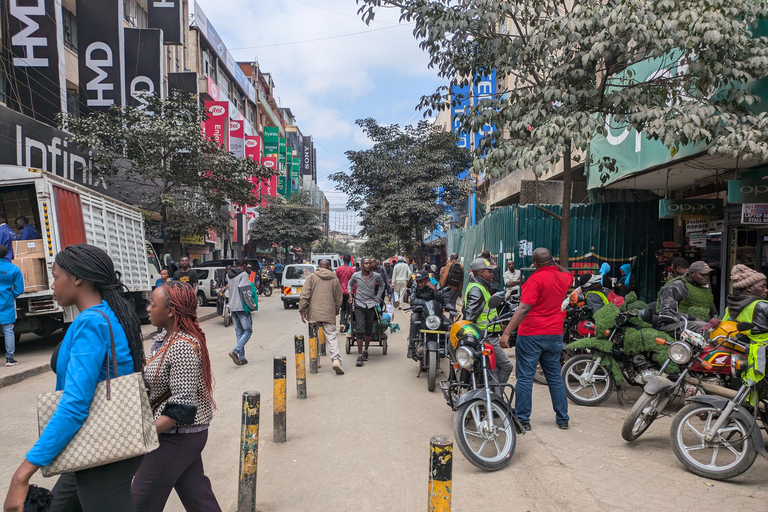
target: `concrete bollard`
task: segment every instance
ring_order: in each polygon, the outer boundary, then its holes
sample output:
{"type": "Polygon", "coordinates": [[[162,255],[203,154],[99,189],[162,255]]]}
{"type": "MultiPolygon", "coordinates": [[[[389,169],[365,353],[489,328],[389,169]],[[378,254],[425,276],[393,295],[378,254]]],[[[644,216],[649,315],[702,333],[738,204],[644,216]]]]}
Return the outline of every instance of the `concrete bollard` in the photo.
{"type": "Polygon", "coordinates": [[[281,443],[286,441],[286,356],[279,356],[274,358],[274,374],[273,397],[273,441],[277,443],[281,443]]]}
{"type": "Polygon", "coordinates": [[[297,392],[297,397],[300,399],[306,399],[307,395],[306,388],[306,376],[305,353],[304,337],[300,335],[294,336],[295,352],[296,378],[297,392]]]}
{"type": "Polygon", "coordinates": [[[242,406],[240,456],[237,512],[255,512],[258,456],[258,442],[260,407],[260,393],[256,391],[247,391],[243,393],[242,406]]]}
{"type": "Polygon", "coordinates": [[[309,323],[309,352],[310,358],[309,365],[311,374],[315,374],[318,373],[318,338],[317,340],[318,332],[318,327],[316,323],[309,323]]]}
{"type": "Polygon", "coordinates": [[[450,512],[451,508],[452,476],[452,458],[453,444],[446,435],[436,435],[431,438],[430,443],[430,466],[429,489],[429,501],[428,512],[450,512]]]}
{"type": "Polygon", "coordinates": [[[319,349],[318,351],[320,356],[326,356],[326,339],[324,330],[320,324],[318,324],[318,339],[319,349]]]}

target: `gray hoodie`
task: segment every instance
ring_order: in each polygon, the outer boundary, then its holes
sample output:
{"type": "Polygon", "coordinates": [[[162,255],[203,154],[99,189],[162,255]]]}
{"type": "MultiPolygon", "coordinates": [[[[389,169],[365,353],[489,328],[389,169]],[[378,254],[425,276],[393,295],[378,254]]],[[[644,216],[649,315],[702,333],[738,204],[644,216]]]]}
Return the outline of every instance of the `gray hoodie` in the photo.
{"type": "Polygon", "coordinates": [[[232,268],[227,275],[229,280],[228,282],[229,290],[229,303],[230,311],[235,312],[245,312],[241,295],[239,289],[241,286],[250,285],[249,274],[245,271],[239,268],[232,268]]]}

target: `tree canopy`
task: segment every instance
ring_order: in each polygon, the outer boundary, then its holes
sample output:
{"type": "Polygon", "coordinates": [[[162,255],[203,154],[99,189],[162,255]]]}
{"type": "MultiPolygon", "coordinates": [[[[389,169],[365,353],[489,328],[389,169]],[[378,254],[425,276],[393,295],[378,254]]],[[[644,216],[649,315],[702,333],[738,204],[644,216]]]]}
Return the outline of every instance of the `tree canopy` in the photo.
{"type": "MultiPolygon", "coordinates": [[[[539,176],[549,171],[551,165],[564,158],[566,166],[586,152],[592,137],[606,134],[608,116],[613,127],[629,126],[671,148],[702,142],[708,143],[710,153],[763,161],[768,158],[768,123],[765,113],[755,114],[749,108],[761,99],[745,84],[768,76],[768,40],[755,34],[758,21],[766,15],[765,3],[748,0],[663,0],[651,2],[644,0],[532,0],[524,2],[502,0],[358,0],[362,18],[370,23],[379,7],[399,8],[402,21],[415,23],[414,34],[440,75],[464,86],[496,71],[501,86],[496,96],[478,100],[458,117],[464,131],[478,133],[489,125],[497,128],[481,139],[474,163],[476,170],[495,176],[508,170],[529,169],[539,176]],[[659,68],[648,76],[637,76],[630,67],[641,62],[652,62],[659,68]]],[[[421,106],[429,111],[450,108],[448,86],[422,98],[421,106]]],[[[610,158],[595,163],[604,174],[612,171],[615,162],[610,158]]],[[[563,202],[563,232],[567,233],[566,206],[563,202]]]]}
{"type": "Polygon", "coordinates": [[[78,118],[68,116],[63,119],[67,129],[73,134],[72,140],[84,150],[90,150],[94,177],[109,182],[118,189],[126,202],[139,205],[147,210],[160,213],[166,232],[192,233],[199,234],[210,228],[226,228],[228,218],[226,206],[229,201],[240,204],[249,204],[253,202],[252,186],[249,180],[266,178],[274,172],[256,163],[251,159],[237,158],[214,141],[201,135],[201,123],[208,118],[205,109],[198,105],[196,98],[173,91],[165,101],[154,95],[146,96],[147,107],[114,107],[107,112],[100,112],[78,118]]]}
{"type": "Polygon", "coordinates": [[[268,248],[275,244],[287,252],[292,247],[301,247],[303,252],[308,252],[314,242],[322,237],[320,210],[312,206],[308,192],[293,194],[287,201],[280,196],[269,199],[266,207],[259,208],[259,217],[252,223],[249,233],[249,243],[261,248],[268,248]]]}
{"type": "Polygon", "coordinates": [[[392,243],[393,252],[419,250],[425,233],[433,231],[466,196],[465,185],[457,177],[469,167],[471,160],[469,151],[457,146],[457,133],[435,131],[430,122],[422,121],[415,126],[380,125],[372,118],[356,120],[373,144],[372,148],[359,151],[346,151],[352,172],[337,172],[329,177],[337,183],[337,189],[348,194],[347,207],[361,213],[362,235],[371,240],[385,240],[392,243]]]}

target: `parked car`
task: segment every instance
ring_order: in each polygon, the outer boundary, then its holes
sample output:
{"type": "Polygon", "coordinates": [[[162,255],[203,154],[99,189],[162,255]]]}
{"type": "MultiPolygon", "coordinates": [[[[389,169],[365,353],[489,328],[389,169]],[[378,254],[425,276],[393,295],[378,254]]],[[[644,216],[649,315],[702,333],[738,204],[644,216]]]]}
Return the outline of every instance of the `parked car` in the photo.
{"type": "Polygon", "coordinates": [[[285,309],[289,309],[293,305],[298,305],[302,288],[308,276],[316,270],[316,265],[310,264],[293,264],[285,266],[282,282],[282,299],[285,309]]]}
{"type": "Polygon", "coordinates": [[[226,267],[205,267],[203,268],[197,267],[192,270],[196,270],[198,274],[198,283],[199,287],[198,296],[198,307],[206,306],[217,301],[219,289],[224,285],[224,276],[226,271],[226,267]]]}

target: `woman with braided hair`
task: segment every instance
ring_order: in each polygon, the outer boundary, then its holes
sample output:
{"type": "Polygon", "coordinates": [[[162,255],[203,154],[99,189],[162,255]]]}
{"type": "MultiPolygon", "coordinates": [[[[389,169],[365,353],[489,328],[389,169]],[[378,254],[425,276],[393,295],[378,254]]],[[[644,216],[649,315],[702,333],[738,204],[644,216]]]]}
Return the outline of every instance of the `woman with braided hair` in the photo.
{"type": "Polygon", "coordinates": [[[144,369],[144,378],[150,390],[149,394],[161,447],[145,456],[132,484],[135,511],[144,512],[163,511],[171,490],[175,489],[186,511],[216,512],[221,510],[213,493],[210,480],[205,476],[201,454],[207,442],[208,430],[215,406],[213,398],[213,380],[205,336],[200,327],[197,317],[197,298],[193,288],[188,284],[178,281],[165,282],[153,291],[148,311],[151,324],[162,329],[167,333],[156,336],[152,354],[144,369]]]}
{"type": "MultiPolygon", "coordinates": [[[[113,334],[117,359],[118,377],[142,370],[144,357],[139,320],[132,306],[125,298],[119,272],[115,271],[113,261],[103,250],[91,245],[80,244],[69,246],[57,254],[52,270],[54,280],[51,286],[56,300],[62,307],[75,306],[80,312],[68,329],[63,340],[52,355],[51,366],[56,376],[56,390],[63,391],[58,407],[35,444],[13,477],[4,507],[5,511],[21,511],[27,493],[29,480],[39,467],[47,465],[63,450],[87,418],[97,383],[106,379],[107,368],[105,362],[111,344],[110,326],[113,334]]],[[[131,481],[141,462],[141,456],[94,468],[61,475],[54,487],[52,511],[117,512],[128,512],[132,510],[131,481]]]]}

